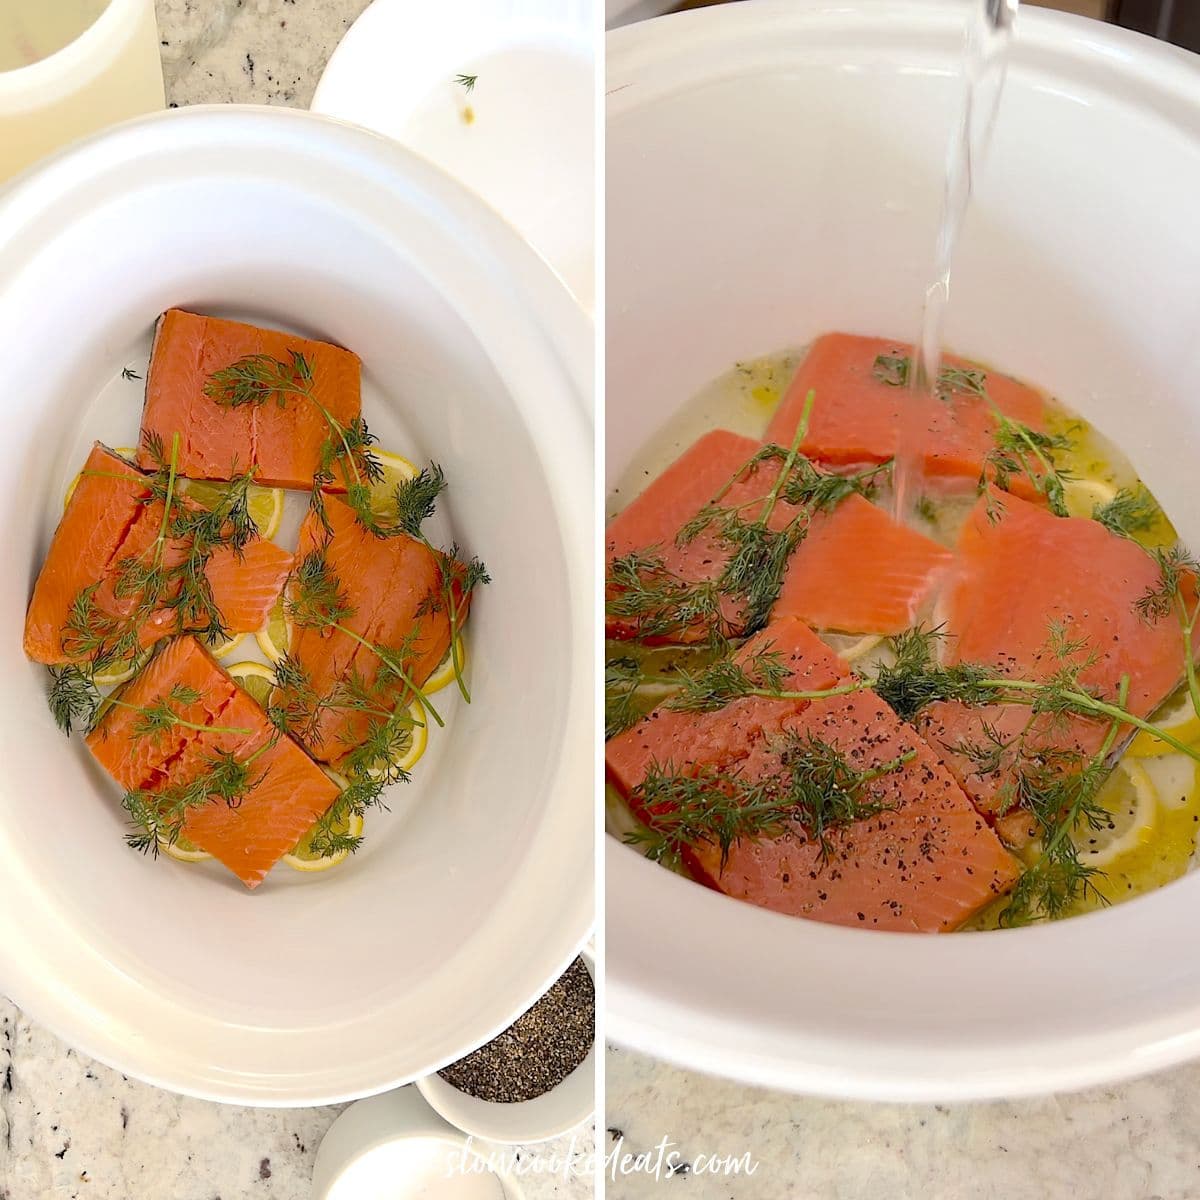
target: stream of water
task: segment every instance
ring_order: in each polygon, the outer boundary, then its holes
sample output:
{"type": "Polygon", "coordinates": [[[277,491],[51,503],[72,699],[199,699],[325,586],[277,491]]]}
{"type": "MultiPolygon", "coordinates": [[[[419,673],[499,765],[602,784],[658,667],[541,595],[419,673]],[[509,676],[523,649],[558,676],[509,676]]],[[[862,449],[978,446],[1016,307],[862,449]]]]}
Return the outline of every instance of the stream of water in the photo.
{"type": "MultiPolygon", "coordinates": [[[[925,294],[921,327],[912,357],[908,384],[925,395],[935,390],[940,371],[945,314],[950,298],[953,259],[976,182],[976,174],[987,152],[1000,103],[1019,0],[972,0],[965,35],[961,100],[948,147],[941,219],[936,241],[933,278],[925,294]]],[[[921,469],[920,446],[915,444],[915,433],[906,434],[903,427],[894,475],[896,515],[904,515],[909,498],[917,493],[921,469]]]]}

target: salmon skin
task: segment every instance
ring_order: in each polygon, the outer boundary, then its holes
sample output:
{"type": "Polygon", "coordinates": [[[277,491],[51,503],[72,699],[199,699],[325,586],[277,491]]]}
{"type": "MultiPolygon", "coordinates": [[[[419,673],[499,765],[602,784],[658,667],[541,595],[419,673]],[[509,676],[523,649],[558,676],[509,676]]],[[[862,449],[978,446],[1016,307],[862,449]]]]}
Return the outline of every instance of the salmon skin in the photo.
{"type": "Polygon", "coordinates": [[[815,515],[809,532],[791,556],[772,618],[796,615],[818,629],[851,633],[894,635],[912,627],[954,559],[952,554],[933,540],[899,522],[860,495],[852,493],[833,510],[815,515]]]}
{"type": "MultiPolygon", "coordinates": [[[[1122,677],[1129,677],[1127,709],[1138,717],[1148,717],[1176,688],[1186,668],[1182,640],[1175,618],[1149,619],[1138,610],[1138,601],[1160,581],[1158,563],[1133,541],[1113,534],[1096,520],[1058,517],[1024,499],[992,491],[974,506],[959,537],[956,567],[941,607],[946,661],[980,663],[1007,677],[1045,682],[1065,664],[1050,633],[1053,625],[1073,647],[1064,661],[1084,665],[1080,681],[1097,696],[1115,701],[1122,677]]],[[[919,714],[919,726],[982,810],[996,817],[1007,805],[1006,783],[1021,759],[1060,758],[1065,765],[1096,753],[1104,739],[1108,723],[1074,714],[1051,720],[1048,713],[1030,720],[1029,709],[1018,705],[969,706],[941,701],[919,714]],[[995,768],[981,771],[977,755],[964,754],[964,748],[1012,743],[995,768]]],[[[1005,826],[1014,841],[1021,841],[1024,817],[1017,812],[1005,826]]]]}
{"type": "MultiPolygon", "coordinates": [[[[361,525],[352,509],[334,495],[325,496],[326,530],[316,512],[308,512],[299,535],[297,560],[301,565],[309,555],[320,554],[352,610],[339,623],[344,629],[307,626],[300,620],[293,621],[288,656],[304,670],[306,687],[281,686],[282,703],[301,713],[308,708],[303,690],[328,698],[349,683],[371,695],[376,709],[391,711],[412,699],[411,689],[384,666],[379,655],[364,642],[398,654],[411,681],[419,688],[445,657],[450,645],[450,619],[441,597],[444,570],[455,574],[454,599],[463,622],[470,606],[457,583],[458,565],[446,556],[403,534],[381,540],[361,525]]],[[[335,704],[323,708],[315,722],[302,722],[295,735],[314,757],[338,767],[353,753],[370,730],[370,721],[360,713],[335,704]]],[[[289,590],[288,603],[295,603],[295,590],[289,590]]]]}
{"type": "MultiPolygon", "coordinates": [[[[334,345],[245,324],[171,309],[159,319],[147,379],[141,436],[156,435],[168,446],[174,433],[181,433],[180,473],[190,478],[222,481],[252,471],[256,483],[287,488],[311,489],[326,444],[339,445],[323,410],[344,429],[361,418],[360,360],[352,353],[334,345]],[[222,404],[205,390],[214,385],[213,376],[250,356],[263,356],[289,374],[294,370],[293,355],[302,355],[311,373],[309,397],[290,390],[273,392],[260,403],[222,404]]],[[[155,465],[144,448],[138,462],[146,468],[155,465]]]]}
{"type": "Polygon", "coordinates": [[[96,758],[125,791],[149,799],[206,777],[216,756],[227,755],[248,766],[248,788],[232,804],[215,795],[186,811],[181,835],[226,865],[248,888],[254,889],[283,854],[289,852],[338,797],[339,787],[290,739],[276,731],[259,705],[232,680],[193,637],[175,639],[157,652],[137,677],[121,689],[86,741],[96,758]],[[151,734],[138,727],[147,707],[166,704],[181,721],[151,734]]]}
{"type": "MultiPolygon", "coordinates": [[[[767,440],[787,446],[795,436],[808,391],[816,393],[809,428],[799,448],[816,461],[838,465],[881,463],[904,451],[916,454],[925,479],[950,491],[967,489],[979,480],[995,443],[996,419],[984,399],[967,391],[949,391],[941,396],[921,395],[903,383],[907,376],[897,369],[876,371],[876,359],[898,360],[910,354],[910,347],[893,341],[833,332],[815,340],[799,367],[767,431],[767,440]]],[[[997,372],[985,372],[988,395],[1004,414],[1040,432],[1045,426],[1045,404],[1039,392],[997,372]]],[[[945,356],[946,367],[978,370],[978,365],[954,356],[945,356]]],[[[1032,491],[1032,484],[1021,476],[1012,476],[1012,489],[1032,491]]]]}
{"type": "MultiPolygon", "coordinates": [[[[832,854],[794,821],[777,837],[736,841],[723,860],[720,846],[705,841],[685,847],[682,861],[695,879],[730,896],[781,912],[842,925],[925,932],[952,931],[1010,888],[1018,876],[1017,864],[928,746],[870,690],[813,700],[742,697],[713,713],[683,713],[662,706],[607,744],[608,776],[637,810],[637,790],[652,770],[696,776],[702,770],[755,783],[783,775],[789,736],[812,736],[842,751],[858,771],[878,767],[908,754],[911,760],[870,784],[872,801],[887,809],[837,832],[832,854]]],[[[798,618],[775,621],[738,651],[740,663],[768,650],[780,656],[788,671],[782,691],[826,690],[848,677],[846,665],[798,618]]],[[[637,813],[652,823],[655,813],[637,813]]]]}
{"type": "MultiPolygon", "coordinates": [[[[100,620],[130,621],[140,599],[122,583],[131,564],[150,563],[163,527],[163,504],[153,498],[146,474],[97,442],[91,451],[53,539],[34,588],[25,623],[24,646],[27,656],[40,663],[55,665],[86,662],[94,655],[68,628],[72,606],[86,589],[92,588],[91,603],[100,620]]],[[[212,600],[231,634],[260,629],[280,593],[292,564],[292,555],[267,541],[254,537],[239,554],[229,546],[216,547],[205,563],[205,576],[212,600]]],[[[137,636],[143,650],[184,628],[206,627],[202,617],[171,606],[181,587],[176,583],[162,595],[159,609],[138,619],[137,636]]],[[[189,546],[178,539],[168,539],[162,550],[162,566],[169,571],[187,560],[189,546]]],[[[173,501],[184,507],[200,508],[182,495],[173,501]]]]}

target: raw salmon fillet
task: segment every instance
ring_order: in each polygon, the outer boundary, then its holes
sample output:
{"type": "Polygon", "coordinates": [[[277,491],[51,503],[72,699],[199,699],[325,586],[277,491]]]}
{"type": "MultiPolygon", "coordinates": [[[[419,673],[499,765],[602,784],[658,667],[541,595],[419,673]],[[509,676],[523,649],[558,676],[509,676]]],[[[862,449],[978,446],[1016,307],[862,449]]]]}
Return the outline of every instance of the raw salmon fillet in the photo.
{"type": "MultiPolygon", "coordinates": [[[[313,511],[307,515],[300,531],[297,560],[323,547],[327,564],[355,611],[340,623],[368,642],[393,651],[407,644],[404,660],[407,673],[419,687],[446,656],[450,640],[449,621],[443,605],[426,612],[428,597],[439,595],[443,559],[420,542],[403,535],[385,539],[376,538],[358,522],[352,509],[333,495],[324,500],[331,531],[326,533],[313,511]]],[[[404,684],[382,666],[378,655],[341,630],[308,628],[294,624],[288,652],[304,666],[315,691],[324,696],[352,676],[368,688],[378,689],[380,706],[389,710],[411,699],[404,684]]],[[[359,714],[326,708],[315,731],[302,740],[317,759],[337,765],[363,738],[368,724],[359,714]]],[[[455,594],[464,622],[468,611],[460,592],[455,594]]]]}
{"type": "MultiPolygon", "coordinates": [[[[910,387],[887,384],[873,374],[877,355],[910,355],[910,347],[893,341],[833,332],[817,339],[801,363],[767,431],[767,440],[787,447],[793,441],[809,389],[816,393],[808,431],[800,448],[813,459],[832,464],[863,464],[884,462],[902,450],[919,456],[924,476],[951,489],[965,487],[979,480],[987,454],[994,448],[995,419],[983,399],[956,392],[945,399],[916,395],[910,387]]],[[[992,399],[1004,414],[1040,431],[1044,425],[1044,401],[1037,391],[995,371],[986,371],[986,386],[992,399]]],[[[946,366],[970,367],[975,364],[954,356],[945,356],[946,366]]],[[[1016,489],[1029,486],[1029,481],[1014,475],[1011,485],[1016,489]]]]}
{"type": "MultiPolygon", "coordinates": [[[[736,769],[755,745],[779,732],[783,720],[806,706],[802,701],[743,696],[713,713],[681,713],[662,706],[655,709],[635,725],[606,743],[607,774],[625,795],[642,782],[651,765],[683,771],[689,765],[711,767],[718,770],[736,769]]],[[[844,662],[803,622],[792,617],[775,622],[749,640],[734,657],[742,663],[766,650],[780,655],[790,670],[783,690],[822,690],[833,686],[850,674],[844,662]]]]}
{"type": "Polygon", "coordinates": [[[1137,601],[1160,581],[1155,560],[1133,541],[1117,536],[1096,521],[1084,518],[1061,518],[1019,498],[992,491],[999,517],[990,520],[985,497],[974,507],[959,538],[957,568],[943,602],[947,661],[992,664],[1004,676],[1047,679],[1060,664],[1046,646],[1051,621],[1060,624],[1071,639],[1084,639],[1098,660],[1081,674],[1083,682],[1114,698],[1122,675],[1131,677],[1127,708],[1138,716],[1148,716],[1170,693],[1182,678],[1184,667],[1181,633],[1174,619],[1147,620],[1137,611],[1137,601]]]}
{"type": "Polygon", "coordinates": [[[796,616],[821,629],[852,633],[897,634],[913,626],[920,611],[954,558],[950,551],[900,522],[856,493],[843,500],[833,511],[817,514],[805,539],[791,555],[781,592],[773,610],[772,618],[796,616]]]}
{"type": "Polygon", "coordinates": [[[244,761],[257,754],[250,766],[252,786],[234,807],[217,797],[187,814],[182,835],[226,865],[249,889],[257,886],[281,856],[291,850],[338,796],[338,788],[296,744],[276,731],[260,706],[229,677],[194,638],[181,638],[164,647],[138,676],[118,693],[121,704],[145,707],[165,699],[180,718],[196,724],[246,732],[198,731],[176,725],[155,735],[138,734],[139,712],[126,707],[112,706],[86,740],[97,759],[126,791],[160,791],[189,783],[209,770],[208,761],[217,752],[229,753],[244,761]],[[180,685],[195,689],[201,699],[191,704],[171,698],[172,689],[180,685]]]}
{"type": "Polygon", "coordinates": [[[1013,784],[1021,768],[1069,773],[1099,751],[1108,729],[1108,723],[1074,715],[1056,719],[1047,714],[1032,716],[1027,706],[1008,704],[969,706],[957,701],[940,701],[931,704],[917,714],[914,725],[923,738],[931,745],[978,809],[991,822],[1007,845],[1022,847],[1039,833],[1030,814],[1014,803],[1013,784]],[[982,762],[970,753],[971,747],[993,750],[999,742],[1004,747],[994,761],[982,762]]]}
{"type": "MultiPolygon", "coordinates": [[[[762,446],[752,439],[718,429],[700,438],[609,524],[606,535],[607,562],[636,551],[659,557],[670,572],[689,584],[719,579],[730,553],[709,528],[682,547],[676,544],[676,535],[723,488],[762,446]]],[[[744,516],[750,520],[761,510],[752,503],[767,497],[778,476],[779,464],[765,461],[732,486],[720,503],[724,506],[745,505],[744,516]]],[[[744,630],[745,608],[735,597],[721,596],[720,609],[729,634],[735,636],[744,630]]],[[[608,637],[629,639],[640,635],[636,622],[609,617],[606,624],[608,637]]],[[[778,501],[767,524],[779,531],[798,513],[796,507],[778,501]]],[[[700,640],[706,634],[704,629],[673,630],[668,638],[645,638],[647,642],[700,640]]]]}
{"type": "MultiPolygon", "coordinates": [[[[205,394],[205,385],[215,373],[250,355],[266,355],[292,368],[291,352],[303,354],[312,371],[313,396],[344,428],[361,415],[360,360],[353,353],[333,345],[254,326],[172,309],[159,318],[147,379],[142,434],[156,433],[169,448],[174,434],[181,435],[179,473],[196,479],[225,480],[253,469],[256,482],[270,486],[308,489],[319,464],[322,447],[332,432],[316,403],[292,393],[281,406],[273,394],[264,403],[230,407],[205,394]]],[[[143,467],[155,465],[144,448],[138,458],[143,467]]]]}
{"type": "MultiPolygon", "coordinates": [[[[607,745],[608,775],[628,798],[654,764],[665,770],[707,768],[755,782],[784,772],[781,755],[788,734],[813,735],[841,749],[860,770],[881,765],[911,750],[915,759],[869,786],[873,800],[896,807],[835,834],[835,855],[822,863],[820,845],[795,824],[777,839],[736,842],[723,866],[719,847],[703,844],[684,853],[684,863],[696,879],[732,897],[785,913],[840,924],[895,930],[934,932],[953,930],[1016,882],[1018,866],[934,754],[873,692],[811,701],[743,697],[716,713],[688,714],[659,708],[607,745]]],[[[741,649],[740,660],[771,646],[791,668],[786,690],[824,689],[847,676],[845,665],[799,619],[787,618],[772,624],[741,649]]]]}
{"type": "MultiPolygon", "coordinates": [[[[1137,610],[1137,601],[1159,581],[1157,563],[1135,543],[1111,533],[1095,520],[1062,518],[1014,496],[993,492],[994,521],[984,498],[974,507],[960,535],[957,565],[942,604],[946,661],[979,663],[993,667],[999,675],[1044,682],[1062,665],[1049,645],[1050,622],[1058,623],[1069,638],[1087,643],[1069,659],[1077,664],[1093,652],[1097,660],[1082,672],[1081,680],[1103,698],[1115,699],[1122,675],[1130,678],[1127,709],[1145,718],[1171,694],[1184,674],[1184,658],[1180,631],[1175,619],[1147,620],[1137,610]]],[[[1019,705],[966,706],[947,701],[929,706],[918,718],[918,726],[983,811],[995,815],[1005,804],[1004,780],[1011,779],[1018,753],[1028,758],[1095,754],[1107,730],[1107,722],[1073,715],[1056,723],[1043,716],[1030,723],[1029,709],[1019,705]],[[993,733],[1003,742],[1019,739],[999,770],[981,772],[963,748],[994,742],[993,733]]],[[[1012,813],[1007,832],[1017,834],[1024,819],[1012,813]]]]}
{"type": "MultiPolygon", "coordinates": [[[[121,594],[117,584],[124,563],[131,559],[149,561],[162,524],[163,505],[151,500],[145,474],[97,442],[93,448],[58,527],[36,583],[27,614],[24,638],[25,653],[34,661],[57,665],[72,661],[72,651],[62,642],[72,603],[84,589],[98,584],[92,600],[97,610],[114,617],[128,616],[136,607],[136,598],[121,594]]],[[[290,571],[293,556],[270,542],[254,538],[239,557],[229,547],[219,548],[209,557],[205,574],[229,632],[249,632],[261,628],[290,571]]],[[[140,624],[139,635],[143,648],[179,630],[178,615],[166,605],[140,624]]],[[[173,539],[164,547],[163,564],[169,568],[186,560],[187,547],[173,539]]],[[[89,656],[76,652],[73,659],[81,662],[89,656]]]]}

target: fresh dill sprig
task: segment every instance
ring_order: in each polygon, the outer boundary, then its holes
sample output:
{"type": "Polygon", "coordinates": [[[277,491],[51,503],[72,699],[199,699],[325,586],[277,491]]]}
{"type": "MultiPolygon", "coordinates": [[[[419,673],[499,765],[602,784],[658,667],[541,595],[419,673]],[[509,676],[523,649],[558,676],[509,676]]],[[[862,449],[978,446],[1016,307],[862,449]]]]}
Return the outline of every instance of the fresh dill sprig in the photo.
{"type": "Polygon", "coordinates": [[[637,704],[638,693],[643,681],[643,677],[638,661],[627,657],[618,657],[607,662],[605,668],[605,739],[610,739],[632,727],[642,715],[641,707],[637,704]]]}
{"type": "Polygon", "coordinates": [[[323,547],[307,552],[293,572],[292,584],[285,592],[285,606],[288,615],[300,626],[310,628],[334,627],[354,616],[356,611],[339,579],[329,564],[326,551],[323,547]]]}
{"type": "Polygon", "coordinates": [[[216,750],[207,755],[198,774],[186,782],[169,785],[158,790],[136,789],[127,791],[121,802],[135,830],[125,837],[127,844],[138,851],[157,857],[161,845],[175,845],[182,836],[189,812],[212,803],[222,803],[234,809],[265,779],[266,771],[255,776],[252,770],[254,762],[274,743],[269,741],[244,759],[229,751],[216,750]]]}
{"type": "Polygon", "coordinates": [[[1116,535],[1130,539],[1152,528],[1160,515],[1159,506],[1147,489],[1139,483],[1134,489],[1120,488],[1107,503],[1094,505],[1092,518],[1116,535]]]}
{"type": "Polygon", "coordinates": [[[937,654],[937,648],[944,635],[940,628],[930,630],[918,626],[888,640],[895,661],[882,663],[872,685],[877,694],[904,720],[912,721],[923,708],[936,701],[954,700],[973,705],[988,703],[995,698],[993,690],[985,685],[990,670],[973,664],[942,665],[937,654]]]}
{"type": "Polygon", "coordinates": [[[212,374],[204,384],[204,393],[216,403],[229,408],[248,406],[261,407],[273,399],[280,408],[286,407],[290,396],[301,398],[313,406],[325,422],[329,432],[322,444],[312,490],[312,506],[324,522],[323,489],[336,481],[335,470],[341,474],[348,502],[363,523],[371,523],[371,484],[383,479],[383,467],[371,449],[375,439],[360,416],[344,425],[316,395],[313,369],[307,357],[299,351],[288,350],[290,363],[265,353],[246,355],[212,374]]]}
{"type": "Polygon", "coordinates": [[[149,738],[157,740],[166,732],[176,727],[209,734],[227,734],[249,736],[254,732],[251,728],[217,725],[205,722],[195,722],[183,716],[177,707],[199,703],[202,694],[195,688],[182,684],[176,684],[165,694],[144,705],[130,703],[117,695],[108,697],[108,704],[134,712],[137,716],[131,728],[131,736],[135,739],[149,738]]]}
{"type": "MultiPolygon", "coordinates": [[[[999,518],[999,507],[986,490],[990,482],[1002,491],[1009,491],[1012,478],[1017,475],[1025,475],[1036,491],[1044,496],[1051,511],[1060,516],[1067,516],[1065,485],[1072,477],[1054,462],[1054,451],[1069,449],[1072,443],[1067,436],[1040,432],[1006,415],[991,397],[986,385],[987,373],[978,368],[947,366],[939,371],[935,394],[945,402],[958,393],[984,400],[996,422],[993,448],[986,457],[979,485],[980,491],[988,496],[988,515],[994,520],[999,518]]],[[[877,355],[873,367],[873,375],[886,385],[908,387],[912,372],[911,358],[903,354],[877,355]]]]}
{"type": "Polygon", "coordinates": [[[359,777],[353,780],[340,793],[328,810],[318,819],[309,835],[311,853],[319,857],[333,856],[344,852],[355,853],[363,842],[361,836],[352,835],[346,830],[352,816],[362,817],[371,808],[387,811],[383,796],[386,780],[382,778],[359,777]]]}
{"type": "MultiPolygon", "coordinates": [[[[985,392],[985,397],[998,423],[994,432],[994,446],[985,459],[985,466],[979,482],[980,490],[986,494],[989,482],[1003,491],[1010,491],[1012,478],[1021,474],[1030,481],[1035,491],[1044,496],[1051,511],[1058,517],[1069,516],[1064,487],[1073,477],[1056,465],[1053,455],[1054,450],[1070,449],[1070,440],[1064,435],[1043,433],[1005,415],[985,392]]],[[[993,506],[989,495],[989,517],[994,520],[998,514],[993,506]]]]}
{"type": "Polygon", "coordinates": [[[1194,711],[1200,717],[1200,688],[1195,659],[1195,628],[1200,615],[1200,601],[1193,592],[1200,575],[1200,561],[1179,543],[1169,547],[1158,547],[1151,552],[1158,569],[1158,580],[1137,600],[1136,609],[1145,621],[1152,622],[1165,618],[1174,613],[1179,623],[1183,646],[1186,680],[1194,711]]]}
{"type": "Polygon", "coordinates": [[[50,667],[51,683],[48,701],[57,726],[70,737],[76,727],[85,733],[90,732],[95,722],[101,703],[101,696],[94,682],[92,673],[76,665],[69,665],[60,668],[50,667]]]}
{"type": "Polygon", "coordinates": [[[810,735],[789,734],[779,746],[781,774],[753,781],[706,766],[686,775],[654,763],[630,796],[643,824],[625,840],[640,846],[648,858],[676,867],[684,850],[710,844],[720,848],[722,869],[734,844],[743,839],[751,840],[776,837],[791,823],[799,824],[808,838],[819,845],[822,864],[836,856],[836,835],[857,822],[871,818],[894,807],[876,800],[867,789],[872,782],[901,768],[916,755],[912,750],[878,767],[858,770],[841,750],[810,735]]]}
{"type": "Polygon", "coordinates": [[[467,94],[472,93],[476,84],[478,76],[474,74],[466,74],[460,73],[454,77],[454,83],[462,87],[467,94]]]}
{"type": "Polygon", "coordinates": [[[121,377],[126,380],[132,381],[136,380],[140,380],[144,377],[127,365],[121,369],[121,377]]]}
{"type": "Polygon", "coordinates": [[[855,678],[829,688],[797,690],[784,687],[783,663],[768,647],[740,663],[729,658],[696,673],[681,672],[682,688],[667,706],[677,711],[714,712],[745,696],[795,700],[816,700],[873,689],[901,718],[910,721],[931,702],[952,700],[973,706],[995,703],[1021,704],[1036,714],[1055,716],[1075,715],[1128,723],[1200,763],[1200,750],[1093,690],[1080,677],[1097,660],[1094,653],[1081,654],[1085,643],[1070,638],[1061,626],[1050,625],[1047,648],[1059,661],[1059,669],[1048,679],[1032,680],[995,675],[995,668],[976,663],[941,664],[935,654],[936,643],[943,635],[940,629],[915,628],[888,640],[895,661],[881,666],[875,679],[855,678]]]}
{"type": "MultiPolygon", "coordinates": [[[[141,553],[123,555],[115,564],[110,587],[121,611],[113,613],[100,603],[101,582],[86,585],[72,598],[61,635],[64,652],[91,676],[134,660],[141,651],[144,626],[151,617],[165,613],[172,618],[173,633],[191,632],[212,643],[227,637],[227,628],[206,573],[208,563],[217,548],[229,548],[238,556],[258,533],[248,509],[252,475],[236,475],[209,506],[181,494],[178,470],[179,434],[173,436],[169,454],[160,435],[149,430],[142,442],[156,469],[144,478],[145,494],[140,503],[162,506],[155,536],[141,553]]],[[[132,480],[136,477],[114,474],[114,478],[132,480]]]]}
{"type": "MultiPolygon", "coordinates": [[[[1089,894],[1102,901],[1106,899],[1095,887],[1095,879],[1104,872],[1081,860],[1073,835],[1080,826],[1089,831],[1101,830],[1109,816],[1098,802],[1099,793],[1111,770],[1107,760],[1123,721],[1114,718],[1098,751],[1080,770],[1064,775],[1050,764],[1035,769],[1024,768],[1018,775],[1017,798],[1023,810],[1031,814],[1041,834],[1042,845],[1037,860],[1023,871],[1001,915],[1001,923],[1012,927],[1041,917],[1056,919],[1089,894]]],[[[1116,704],[1122,709],[1128,701],[1129,675],[1121,678],[1116,704]]]]}
{"type": "Polygon", "coordinates": [[[423,538],[422,527],[424,521],[432,517],[436,509],[437,502],[447,485],[443,470],[437,463],[430,463],[428,467],[421,469],[416,475],[397,484],[393,494],[394,510],[394,528],[412,538],[419,539],[423,538]]]}
{"type": "Polygon", "coordinates": [[[682,549],[703,535],[713,539],[727,555],[717,579],[690,583],[669,570],[661,553],[654,548],[627,553],[609,562],[607,616],[632,624],[635,638],[662,637],[685,631],[704,634],[716,649],[732,634],[721,601],[733,601],[741,610],[738,634],[751,634],[765,625],[781,590],[790,556],[806,536],[814,513],[832,508],[852,494],[871,495],[881,475],[892,469],[890,461],[847,476],[828,472],[798,450],[808,431],[815,395],[809,391],[790,449],[772,443],[757,450],[677,533],[675,543],[682,549]],[[732,488],[756,474],[768,462],[780,463],[768,495],[740,504],[723,503],[732,488]],[[782,525],[773,528],[771,521],[781,501],[796,510],[782,525]]]}
{"type": "Polygon", "coordinates": [[[414,624],[401,647],[391,648],[374,643],[346,626],[344,622],[354,614],[354,610],[340,581],[328,562],[325,548],[309,551],[293,574],[293,582],[286,592],[285,607],[289,616],[300,628],[331,629],[340,632],[373,653],[387,670],[400,681],[437,725],[443,726],[444,722],[427,695],[413,679],[407,663],[419,633],[419,624],[414,624]]]}
{"type": "Polygon", "coordinates": [[[668,569],[660,553],[635,550],[611,560],[608,569],[608,594],[606,598],[606,616],[616,621],[630,624],[636,639],[660,638],[682,631],[703,630],[714,649],[727,645],[727,635],[721,605],[721,594],[715,581],[690,583],[668,569]]]}

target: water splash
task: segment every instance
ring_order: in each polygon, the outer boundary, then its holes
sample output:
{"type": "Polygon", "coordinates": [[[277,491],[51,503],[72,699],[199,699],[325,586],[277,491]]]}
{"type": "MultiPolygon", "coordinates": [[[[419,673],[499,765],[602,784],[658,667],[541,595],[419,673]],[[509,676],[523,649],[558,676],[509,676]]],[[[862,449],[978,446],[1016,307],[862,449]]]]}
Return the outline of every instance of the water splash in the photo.
{"type": "MultiPolygon", "coordinates": [[[[940,372],[945,314],[951,295],[951,274],[954,256],[975,185],[975,177],[990,142],[1002,93],[1019,0],[973,0],[965,34],[962,101],[948,147],[941,219],[936,243],[933,281],[926,290],[920,333],[914,348],[909,385],[924,395],[933,392],[940,372]]],[[[905,513],[907,496],[919,478],[919,447],[902,444],[898,449],[894,483],[897,515],[905,513]]]]}

